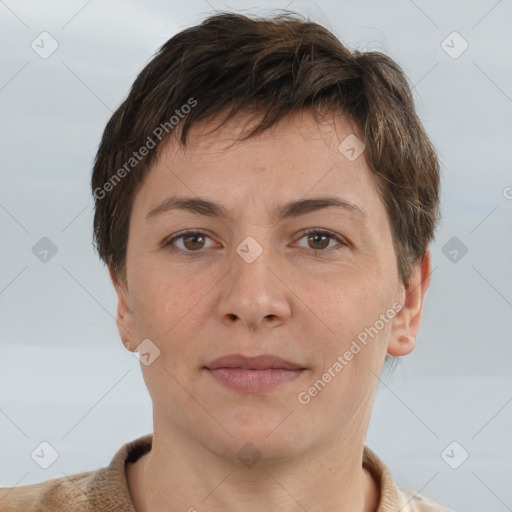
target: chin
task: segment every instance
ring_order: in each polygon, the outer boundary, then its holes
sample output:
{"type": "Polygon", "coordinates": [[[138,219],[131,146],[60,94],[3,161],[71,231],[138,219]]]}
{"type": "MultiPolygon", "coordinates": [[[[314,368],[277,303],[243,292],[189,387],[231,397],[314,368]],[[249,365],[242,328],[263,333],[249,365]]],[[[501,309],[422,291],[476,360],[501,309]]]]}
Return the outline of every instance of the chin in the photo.
{"type": "Polygon", "coordinates": [[[246,466],[251,467],[257,463],[261,465],[270,463],[274,463],[285,458],[292,458],[301,450],[295,439],[289,436],[268,436],[268,429],[265,433],[258,431],[243,430],[239,432],[234,433],[232,438],[226,439],[226,437],[212,441],[209,449],[225,459],[235,462],[240,462],[246,466]]]}
{"type": "MultiPolygon", "coordinates": [[[[229,434],[225,432],[219,436],[216,428],[215,437],[208,435],[205,444],[213,451],[229,460],[241,460],[246,456],[254,459],[263,458],[262,462],[291,457],[306,448],[309,432],[305,432],[304,427],[296,423],[299,420],[291,410],[283,411],[279,406],[272,409],[262,407],[251,407],[246,405],[223,416],[216,414],[216,419],[229,434]]],[[[307,418],[302,419],[307,423],[307,418]]]]}

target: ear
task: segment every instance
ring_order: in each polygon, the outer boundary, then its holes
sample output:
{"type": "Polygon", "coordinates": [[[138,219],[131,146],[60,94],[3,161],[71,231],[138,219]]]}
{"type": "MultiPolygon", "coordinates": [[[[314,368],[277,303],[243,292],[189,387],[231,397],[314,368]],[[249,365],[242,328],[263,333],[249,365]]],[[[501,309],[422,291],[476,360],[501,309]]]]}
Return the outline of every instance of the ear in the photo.
{"type": "Polygon", "coordinates": [[[127,289],[127,284],[120,278],[110,263],[108,266],[110,276],[118,298],[118,303],[116,317],[116,325],[123,343],[128,350],[132,352],[136,350],[137,346],[135,333],[136,333],[134,317],[130,306],[129,295],[127,289]]]}
{"type": "Polygon", "coordinates": [[[403,307],[394,318],[389,341],[387,353],[393,356],[401,356],[409,354],[415,348],[417,335],[421,320],[424,298],[427,289],[431,280],[431,256],[429,248],[427,248],[421,262],[414,266],[410,283],[404,288],[402,285],[402,299],[403,307]]]}

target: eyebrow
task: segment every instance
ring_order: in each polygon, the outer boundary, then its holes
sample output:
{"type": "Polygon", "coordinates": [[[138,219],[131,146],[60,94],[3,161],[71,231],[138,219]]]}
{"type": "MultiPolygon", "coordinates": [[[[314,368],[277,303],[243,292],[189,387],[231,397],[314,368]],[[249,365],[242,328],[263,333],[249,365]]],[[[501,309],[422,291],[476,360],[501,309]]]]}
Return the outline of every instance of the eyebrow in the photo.
{"type": "MultiPolygon", "coordinates": [[[[367,212],[357,205],[335,196],[324,196],[297,200],[285,204],[278,209],[275,215],[278,221],[297,217],[328,208],[336,208],[341,209],[365,221],[369,220],[369,216],[367,212]]],[[[147,221],[158,217],[175,210],[180,210],[209,217],[228,219],[232,217],[223,205],[209,200],[193,197],[172,196],[166,199],[146,214],[147,221]]]]}

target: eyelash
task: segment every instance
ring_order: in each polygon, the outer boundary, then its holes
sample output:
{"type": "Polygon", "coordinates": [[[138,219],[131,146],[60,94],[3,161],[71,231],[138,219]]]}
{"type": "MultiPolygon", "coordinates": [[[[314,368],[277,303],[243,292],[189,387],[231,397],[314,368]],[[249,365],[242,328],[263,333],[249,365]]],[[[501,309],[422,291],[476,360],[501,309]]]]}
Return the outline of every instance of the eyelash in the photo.
{"type": "MultiPolygon", "coordinates": [[[[333,232],[327,230],[316,228],[309,228],[302,231],[301,236],[297,239],[299,240],[308,235],[314,234],[317,235],[324,235],[328,237],[332,240],[338,241],[342,246],[336,248],[316,249],[310,249],[314,254],[322,253],[326,253],[330,250],[337,251],[343,249],[349,245],[345,239],[333,232]]],[[[164,247],[168,247],[171,251],[192,255],[201,253],[204,249],[200,249],[196,251],[192,251],[178,248],[173,245],[174,241],[181,239],[187,236],[201,235],[211,239],[206,233],[194,230],[188,230],[190,231],[185,231],[171,238],[164,242],[164,247]]]]}

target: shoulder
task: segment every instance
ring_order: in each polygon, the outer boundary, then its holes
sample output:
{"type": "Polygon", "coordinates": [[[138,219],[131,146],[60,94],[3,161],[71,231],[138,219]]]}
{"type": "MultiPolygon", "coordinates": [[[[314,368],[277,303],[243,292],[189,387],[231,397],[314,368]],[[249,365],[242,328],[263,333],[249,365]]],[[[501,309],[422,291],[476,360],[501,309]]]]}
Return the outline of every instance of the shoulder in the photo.
{"type": "Polygon", "coordinates": [[[96,470],[58,478],[35,484],[8,488],[0,488],[0,512],[95,512],[99,510],[106,512],[122,511],[135,512],[127,482],[125,468],[126,464],[135,461],[142,455],[151,450],[152,442],[152,433],[125,444],[116,452],[108,466],[96,470]]]}
{"type": "Polygon", "coordinates": [[[453,511],[426,497],[411,490],[402,488],[398,488],[398,492],[400,505],[404,508],[400,509],[404,512],[453,512],[453,511]]]}
{"type": "Polygon", "coordinates": [[[0,488],[0,511],[5,512],[40,512],[53,511],[57,512],[61,511],[72,512],[80,510],[84,512],[88,510],[87,505],[87,491],[94,472],[88,472],[66,477],[58,478],[35,484],[14,487],[12,488],[0,488]]]}
{"type": "Polygon", "coordinates": [[[411,490],[402,488],[397,486],[394,480],[390,470],[378,456],[365,444],[363,456],[363,464],[372,474],[378,486],[381,495],[378,512],[390,512],[398,510],[401,512],[453,512],[453,511],[426,497],[411,490]]]}

